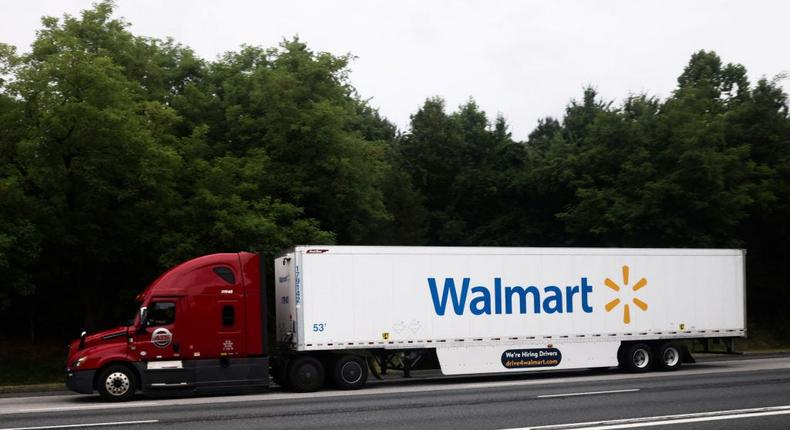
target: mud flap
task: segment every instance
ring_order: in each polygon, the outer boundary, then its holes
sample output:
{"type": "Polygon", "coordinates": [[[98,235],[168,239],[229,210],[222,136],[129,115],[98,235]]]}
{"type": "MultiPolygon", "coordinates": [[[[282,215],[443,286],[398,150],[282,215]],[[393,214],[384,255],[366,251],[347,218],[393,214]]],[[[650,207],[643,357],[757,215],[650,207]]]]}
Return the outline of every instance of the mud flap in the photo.
{"type": "Polygon", "coordinates": [[[682,350],[682,362],[691,364],[696,363],[696,361],[692,355],[688,347],[688,345],[683,345],[682,350]]]}

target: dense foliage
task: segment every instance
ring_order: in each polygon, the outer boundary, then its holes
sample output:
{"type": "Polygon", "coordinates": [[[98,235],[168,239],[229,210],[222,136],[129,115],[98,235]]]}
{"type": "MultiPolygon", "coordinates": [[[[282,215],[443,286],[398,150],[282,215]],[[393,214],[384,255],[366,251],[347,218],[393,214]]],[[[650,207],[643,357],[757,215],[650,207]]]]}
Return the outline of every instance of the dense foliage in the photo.
{"type": "Polygon", "coordinates": [[[790,285],[781,272],[790,259],[786,243],[790,226],[790,124],[787,97],[776,80],[749,81],[744,66],[724,63],[713,51],[693,54],[672,95],[665,100],[634,94],[618,105],[601,99],[591,87],[568,106],[562,119],[544,118],[524,142],[514,140],[503,117],[491,119],[471,100],[450,113],[440,98],[427,99],[411,118],[410,130],[401,132],[369,106],[348,82],[348,57],[315,52],[295,38],[270,49],[248,46],[209,62],[178,43],[132,35],[124,21],[112,18],[113,4],[104,2],[76,17],[46,18],[29,53],[18,54],[8,45],[0,45],[0,302],[3,337],[64,339],[80,331],[123,321],[133,311],[133,296],[167,266],[205,253],[245,250],[271,253],[298,243],[544,246],[737,247],[748,248],[750,317],[759,323],[783,321],[790,285]]]}

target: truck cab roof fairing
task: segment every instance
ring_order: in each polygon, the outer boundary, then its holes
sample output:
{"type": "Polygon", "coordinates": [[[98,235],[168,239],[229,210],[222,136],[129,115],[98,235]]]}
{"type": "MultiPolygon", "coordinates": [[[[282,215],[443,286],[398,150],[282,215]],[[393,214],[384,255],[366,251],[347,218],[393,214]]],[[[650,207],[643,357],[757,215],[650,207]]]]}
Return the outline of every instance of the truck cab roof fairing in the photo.
{"type": "MultiPolygon", "coordinates": [[[[185,279],[193,275],[197,271],[208,266],[230,266],[234,271],[238,271],[242,263],[247,261],[256,255],[251,253],[243,252],[241,253],[227,253],[213,254],[196,258],[177,265],[161,275],[144,289],[144,291],[136,297],[138,302],[143,303],[153,295],[162,296],[180,296],[188,294],[187,290],[198,286],[200,282],[190,282],[185,279]]],[[[237,279],[240,280],[241,278],[237,272],[237,279]]]]}

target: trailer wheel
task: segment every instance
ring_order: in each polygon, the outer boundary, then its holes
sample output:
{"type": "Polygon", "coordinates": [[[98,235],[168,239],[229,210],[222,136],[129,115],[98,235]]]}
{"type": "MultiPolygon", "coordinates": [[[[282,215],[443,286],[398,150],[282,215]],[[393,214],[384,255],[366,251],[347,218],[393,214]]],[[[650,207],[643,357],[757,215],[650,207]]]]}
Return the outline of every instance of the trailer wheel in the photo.
{"type": "Polygon", "coordinates": [[[676,370],[682,366],[682,352],[677,343],[669,342],[659,344],[656,353],[656,363],[659,369],[667,371],[676,370]]]}
{"type": "Polygon", "coordinates": [[[362,388],[365,384],[368,377],[368,369],[366,361],[360,357],[352,355],[344,355],[335,360],[333,367],[332,380],[333,384],[341,389],[349,390],[362,388]]]}
{"type": "Polygon", "coordinates": [[[290,363],[288,367],[288,388],[298,392],[311,392],[319,390],[323,385],[325,377],[325,372],[323,364],[315,358],[310,356],[300,356],[294,358],[290,363]]]}
{"type": "Polygon", "coordinates": [[[104,400],[111,401],[125,401],[131,399],[134,395],[138,387],[137,377],[134,371],[127,366],[119,365],[111,365],[100,372],[97,381],[97,388],[99,393],[104,400]]]}
{"type": "Polygon", "coordinates": [[[645,372],[649,370],[653,363],[653,353],[651,348],[647,345],[643,343],[636,343],[625,346],[622,361],[623,367],[627,370],[633,372],[645,372]]]}

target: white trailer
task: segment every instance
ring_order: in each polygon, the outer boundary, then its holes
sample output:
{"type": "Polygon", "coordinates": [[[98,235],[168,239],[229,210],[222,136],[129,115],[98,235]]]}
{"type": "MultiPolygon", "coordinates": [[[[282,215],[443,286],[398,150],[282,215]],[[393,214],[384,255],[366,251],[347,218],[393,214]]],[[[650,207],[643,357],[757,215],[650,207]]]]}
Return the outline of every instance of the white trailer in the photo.
{"type": "MultiPolygon", "coordinates": [[[[322,246],[296,246],[275,259],[277,338],[285,355],[281,367],[285,379],[298,378],[300,363],[309,362],[309,371],[342,372],[341,366],[365,361],[346,359],[357,355],[385,357],[392,352],[401,353],[406,366],[421,353],[435,351],[442,372],[449,375],[620,366],[635,371],[678,368],[684,355],[681,339],[745,337],[745,254],[744,250],[711,249],[518,248],[322,246]]],[[[364,384],[348,383],[346,389],[364,384]]]]}

